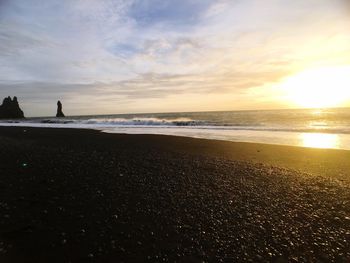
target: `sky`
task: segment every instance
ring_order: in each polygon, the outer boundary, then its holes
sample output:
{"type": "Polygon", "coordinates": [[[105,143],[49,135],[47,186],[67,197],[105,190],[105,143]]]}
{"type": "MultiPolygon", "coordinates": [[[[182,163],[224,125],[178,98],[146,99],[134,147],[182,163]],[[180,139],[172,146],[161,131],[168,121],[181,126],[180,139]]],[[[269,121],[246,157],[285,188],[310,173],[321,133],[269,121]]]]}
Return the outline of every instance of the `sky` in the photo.
{"type": "Polygon", "coordinates": [[[17,96],[26,116],[50,116],[55,114],[57,100],[62,100],[65,115],[158,112],[264,109],[271,109],[295,107],[291,102],[285,100],[281,83],[290,76],[312,68],[350,66],[350,0],[344,0],[170,0],[0,0],[0,97],[17,96]]]}

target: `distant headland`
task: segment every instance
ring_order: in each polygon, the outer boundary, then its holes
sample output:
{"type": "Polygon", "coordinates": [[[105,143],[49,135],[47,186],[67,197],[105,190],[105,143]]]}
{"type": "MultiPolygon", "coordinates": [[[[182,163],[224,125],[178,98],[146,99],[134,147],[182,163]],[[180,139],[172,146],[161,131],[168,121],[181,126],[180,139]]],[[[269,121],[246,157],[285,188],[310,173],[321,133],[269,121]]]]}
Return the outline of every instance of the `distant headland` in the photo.
{"type": "Polygon", "coordinates": [[[6,98],[3,101],[2,105],[0,105],[0,119],[17,119],[24,118],[24,114],[20,107],[16,95],[12,100],[10,96],[6,98]]]}

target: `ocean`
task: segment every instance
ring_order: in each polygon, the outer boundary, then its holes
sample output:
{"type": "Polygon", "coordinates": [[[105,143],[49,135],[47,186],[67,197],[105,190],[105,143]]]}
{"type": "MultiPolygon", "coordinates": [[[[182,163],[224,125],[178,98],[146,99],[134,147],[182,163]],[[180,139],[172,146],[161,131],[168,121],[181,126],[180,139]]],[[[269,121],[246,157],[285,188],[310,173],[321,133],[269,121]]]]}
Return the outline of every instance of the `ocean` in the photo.
{"type": "Polygon", "coordinates": [[[1,121],[0,126],[9,126],[83,128],[95,129],[110,133],[143,134],[156,134],[171,135],[220,140],[263,143],[320,148],[345,149],[350,151],[350,108],[334,108],[330,109],[305,109],[283,110],[237,111],[207,112],[158,113],[136,114],[129,114],[78,116],[73,116],[62,118],[47,117],[43,118],[31,118],[21,121],[1,121]]]}

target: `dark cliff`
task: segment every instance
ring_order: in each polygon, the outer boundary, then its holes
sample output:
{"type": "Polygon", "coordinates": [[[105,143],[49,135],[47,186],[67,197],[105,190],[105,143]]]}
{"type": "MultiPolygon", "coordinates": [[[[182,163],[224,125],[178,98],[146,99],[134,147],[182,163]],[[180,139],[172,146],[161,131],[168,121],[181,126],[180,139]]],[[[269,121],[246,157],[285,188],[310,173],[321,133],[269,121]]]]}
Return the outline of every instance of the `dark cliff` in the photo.
{"type": "Polygon", "coordinates": [[[24,118],[24,114],[20,107],[16,96],[12,100],[10,96],[6,98],[3,101],[2,105],[0,105],[0,118],[3,119],[11,119],[24,118]]]}
{"type": "Polygon", "coordinates": [[[62,110],[62,104],[59,100],[57,103],[57,112],[56,117],[65,117],[65,116],[62,110]]]}

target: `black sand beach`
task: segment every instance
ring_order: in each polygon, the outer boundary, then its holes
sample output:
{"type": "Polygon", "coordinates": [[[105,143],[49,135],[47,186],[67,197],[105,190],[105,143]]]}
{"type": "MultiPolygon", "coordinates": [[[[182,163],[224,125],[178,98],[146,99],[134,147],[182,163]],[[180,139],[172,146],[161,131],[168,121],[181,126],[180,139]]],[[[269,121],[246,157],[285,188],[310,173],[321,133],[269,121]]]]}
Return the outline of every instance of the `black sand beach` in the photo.
{"type": "Polygon", "coordinates": [[[257,262],[261,261],[284,262],[350,262],[350,151],[321,150],[257,144],[224,142],[165,136],[105,134],[90,130],[18,128],[0,127],[0,262],[138,262],[142,261],[171,262],[257,262]]]}

